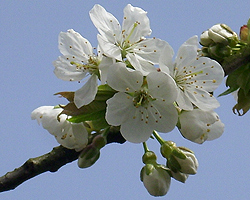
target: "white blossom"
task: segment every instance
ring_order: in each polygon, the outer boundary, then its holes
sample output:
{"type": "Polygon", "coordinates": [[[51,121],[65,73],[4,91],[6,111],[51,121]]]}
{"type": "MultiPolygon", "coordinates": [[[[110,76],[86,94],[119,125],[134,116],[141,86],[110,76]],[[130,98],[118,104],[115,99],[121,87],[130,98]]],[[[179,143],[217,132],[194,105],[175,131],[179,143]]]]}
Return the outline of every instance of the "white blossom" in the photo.
{"type": "Polygon", "coordinates": [[[111,98],[107,102],[107,106],[106,119],[109,124],[115,126],[121,126],[120,131],[125,139],[131,142],[138,143],[146,141],[151,136],[153,129],[162,132],[169,132],[174,128],[177,122],[177,111],[173,104],[177,95],[177,89],[174,80],[167,74],[160,72],[151,72],[145,78],[140,71],[129,70],[124,63],[117,63],[112,65],[109,69],[107,83],[118,92],[111,98]]]}
{"type": "Polygon", "coordinates": [[[162,40],[154,38],[145,38],[145,36],[149,36],[151,32],[149,21],[145,11],[140,8],[131,6],[133,5],[128,4],[124,9],[124,14],[122,27],[116,18],[112,14],[108,12],[101,6],[97,4],[93,8],[90,12],[90,17],[99,32],[98,37],[99,46],[102,52],[107,56],[115,59],[119,61],[129,61],[132,66],[137,70],[141,71],[145,75],[152,71],[156,70],[153,64],[158,64],[160,53],[162,49],[167,43],[162,40]]]}
{"type": "Polygon", "coordinates": [[[212,110],[218,107],[219,103],[213,95],[209,93],[214,91],[218,87],[222,81],[224,77],[224,71],[219,63],[209,58],[205,57],[198,57],[197,51],[198,47],[198,39],[196,35],[185,42],[180,48],[178,52],[174,63],[172,63],[172,58],[173,52],[172,48],[168,44],[164,49],[162,55],[160,58],[160,68],[163,72],[168,73],[172,76],[176,83],[179,89],[179,94],[176,101],[178,105],[181,109],[188,110],[192,110],[194,105],[203,110],[212,110]]]}
{"type": "Polygon", "coordinates": [[[59,56],[57,60],[53,62],[55,67],[54,72],[57,77],[63,80],[68,81],[80,81],[84,78],[85,84],[80,89],[75,92],[74,103],[78,108],[84,105],[86,105],[93,101],[97,92],[98,80],[100,76],[99,66],[110,65],[110,60],[106,59],[102,59],[102,55],[94,55],[93,48],[89,41],[76,32],[72,29],[70,29],[66,32],[61,32],[59,35],[59,49],[63,56],[59,56]]]}
{"type": "Polygon", "coordinates": [[[64,114],[58,115],[62,112],[63,108],[54,108],[54,106],[43,106],[36,108],[31,114],[31,118],[37,120],[39,124],[42,123],[43,128],[47,130],[50,134],[54,135],[58,143],[67,148],[72,149],[76,149],[74,150],[79,151],[81,150],[87,145],[88,141],[88,133],[83,123],[72,123],[68,121],[67,120],[67,116],[64,114]]]}

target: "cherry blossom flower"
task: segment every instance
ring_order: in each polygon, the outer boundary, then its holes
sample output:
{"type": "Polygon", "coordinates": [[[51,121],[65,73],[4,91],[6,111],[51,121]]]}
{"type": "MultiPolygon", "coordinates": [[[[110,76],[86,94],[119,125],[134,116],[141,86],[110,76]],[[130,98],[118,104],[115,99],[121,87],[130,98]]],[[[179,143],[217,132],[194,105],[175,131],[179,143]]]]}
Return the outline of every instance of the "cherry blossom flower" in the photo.
{"type": "Polygon", "coordinates": [[[31,114],[31,118],[37,120],[39,124],[42,123],[43,128],[53,135],[54,135],[58,143],[65,147],[69,149],[76,149],[74,150],[79,151],[81,150],[87,145],[88,141],[88,133],[83,123],[72,123],[66,120],[67,116],[64,114],[58,116],[62,111],[64,109],[60,108],[54,108],[54,106],[42,106],[40,107],[35,109],[31,114]]]}
{"type": "Polygon", "coordinates": [[[196,35],[185,42],[180,48],[178,52],[174,63],[172,63],[173,51],[171,46],[167,45],[164,49],[162,54],[160,58],[160,67],[161,71],[165,72],[170,74],[176,82],[179,89],[179,94],[176,101],[178,105],[181,109],[188,110],[192,110],[194,105],[201,109],[206,111],[216,109],[219,105],[219,103],[213,95],[208,92],[213,92],[220,84],[224,77],[224,72],[220,64],[214,60],[206,57],[198,57],[197,51],[198,47],[198,39],[196,35]]]}
{"type": "Polygon", "coordinates": [[[109,124],[115,126],[121,126],[120,131],[125,139],[131,142],[138,143],[146,141],[151,135],[153,130],[157,130],[161,132],[169,132],[174,128],[177,122],[177,111],[173,104],[177,95],[177,88],[173,79],[167,74],[160,72],[151,72],[145,78],[140,71],[131,70],[123,63],[116,63],[109,67],[107,82],[110,86],[118,92],[111,98],[107,102],[107,106],[106,119],[109,124]]]}
{"type": "Polygon", "coordinates": [[[110,65],[111,61],[105,58],[104,59],[99,55],[95,55],[93,52],[93,48],[88,40],[84,38],[78,33],[73,30],[74,29],[70,29],[66,32],[61,32],[59,35],[59,50],[64,55],[59,56],[57,60],[53,62],[55,67],[54,72],[57,77],[63,80],[68,81],[80,81],[88,76],[84,85],[80,89],[75,92],[74,103],[78,108],[84,105],[86,105],[93,101],[97,92],[98,81],[98,77],[100,77],[100,72],[98,67],[105,66],[105,64],[110,65]]]}
{"type": "Polygon", "coordinates": [[[207,140],[212,140],[216,139],[220,137],[224,131],[224,125],[219,118],[219,116],[213,111],[205,111],[198,109],[194,109],[191,111],[182,111],[179,115],[179,119],[180,125],[179,129],[182,135],[187,139],[196,143],[197,143],[201,144],[207,140]]]}
{"type": "Polygon", "coordinates": [[[106,56],[111,57],[119,61],[129,61],[132,66],[137,70],[141,71],[145,75],[152,71],[156,70],[153,64],[158,64],[161,49],[168,43],[160,39],[152,38],[145,38],[145,36],[149,36],[151,32],[149,21],[148,17],[146,16],[147,12],[138,7],[134,7],[129,4],[124,8],[124,14],[122,28],[116,18],[112,14],[108,12],[101,6],[97,4],[93,8],[90,12],[90,17],[92,21],[98,30],[100,34],[98,34],[98,39],[99,45],[101,50],[106,56]]]}

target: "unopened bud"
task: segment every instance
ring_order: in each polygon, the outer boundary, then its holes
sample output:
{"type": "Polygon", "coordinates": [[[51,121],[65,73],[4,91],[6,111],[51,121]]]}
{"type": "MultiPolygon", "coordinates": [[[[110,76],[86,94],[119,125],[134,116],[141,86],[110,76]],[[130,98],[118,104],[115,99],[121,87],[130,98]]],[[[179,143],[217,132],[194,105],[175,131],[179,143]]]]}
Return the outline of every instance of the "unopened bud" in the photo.
{"type": "Polygon", "coordinates": [[[93,139],[92,144],[99,149],[103,148],[107,143],[107,142],[106,138],[101,135],[98,135],[93,139]]]}
{"type": "Polygon", "coordinates": [[[185,182],[187,179],[189,175],[178,171],[179,172],[174,173],[176,172],[171,171],[171,174],[174,179],[183,183],[185,183],[185,182]]]}
{"type": "Polygon", "coordinates": [[[92,144],[89,145],[83,149],[83,150],[80,154],[78,158],[78,166],[81,168],[87,168],[91,166],[99,159],[100,155],[100,149],[96,147],[92,144]]]}
{"type": "Polygon", "coordinates": [[[163,196],[168,192],[170,185],[171,181],[171,177],[169,174],[169,169],[162,165],[156,164],[157,165],[150,164],[146,164],[142,169],[140,174],[140,178],[148,192],[153,196],[163,196]]]}
{"type": "Polygon", "coordinates": [[[221,43],[225,45],[229,44],[231,40],[237,40],[238,38],[236,33],[232,31],[232,29],[228,26],[225,24],[217,24],[213,26],[208,30],[208,36],[216,43],[221,43]]]}
{"type": "Polygon", "coordinates": [[[208,29],[207,31],[205,31],[201,34],[200,39],[200,44],[203,46],[208,46],[213,43],[213,40],[209,37],[208,33],[208,29]]]}
{"type": "Polygon", "coordinates": [[[247,25],[243,25],[242,27],[241,25],[240,32],[240,37],[241,41],[247,42],[248,40],[249,29],[247,25]]]}
{"type": "Polygon", "coordinates": [[[156,161],[157,157],[153,151],[148,151],[143,155],[142,160],[144,164],[152,164],[156,163],[156,161]]]}
{"type": "Polygon", "coordinates": [[[195,156],[193,152],[190,150],[184,147],[178,147],[178,149],[182,151],[186,158],[175,157],[175,158],[178,162],[181,167],[181,169],[179,171],[186,174],[196,174],[197,172],[198,165],[198,161],[195,156]]]}

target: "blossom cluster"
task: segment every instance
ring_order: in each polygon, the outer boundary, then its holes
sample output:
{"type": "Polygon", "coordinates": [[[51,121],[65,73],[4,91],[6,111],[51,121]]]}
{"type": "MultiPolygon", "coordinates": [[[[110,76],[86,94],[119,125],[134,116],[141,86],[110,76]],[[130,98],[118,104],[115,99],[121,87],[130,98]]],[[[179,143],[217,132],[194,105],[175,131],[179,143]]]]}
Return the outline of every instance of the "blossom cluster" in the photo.
{"type": "MultiPolygon", "coordinates": [[[[220,137],[223,132],[224,125],[214,111],[220,104],[213,95],[213,91],[219,86],[223,79],[225,73],[219,63],[207,57],[203,57],[198,54],[198,36],[193,36],[182,44],[177,53],[175,60],[173,61],[174,53],[173,48],[165,41],[154,37],[150,38],[151,32],[149,20],[145,11],[129,4],[124,9],[124,15],[122,24],[110,13],[101,6],[96,4],[89,12],[90,18],[99,32],[97,36],[98,44],[97,48],[93,48],[88,40],[72,29],[59,33],[58,46],[62,55],[53,62],[55,75],[60,79],[67,81],[75,81],[83,83],[81,88],[74,92],[72,103],[79,110],[95,102],[100,86],[107,86],[112,93],[111,97],[105,99],[104,118],[106,123],[98,131],[105,130],[109,127],[118,127],[121,134],[127,141],[134,143],[146,142],[154,132],[168,133],[177,126],[182,135],[187,139],[197,143],[202,143],[207,140],[212,140],[220,137]]],[[[80,151],[85,148],[83,152],[87,151],[89,135],[93,132],[88,130],[89,122],[84,120],[79,123],[69,121],[75,117],[63,113],[63,107],[46,107],[36,108],[32,113],[32,118],[41,122],[44,128],[54,135],[59,143],[67,148],[74,149],[80,151]]],[[[146,180],[144,184],[152,195],[163,195],[168,189],[162,189],[163,193],[154,193],[155,189],[150,181],[152,177],[158,180],[158,172],[163,170],[164,177],[172,176],[178,180],[184,182],[189,174],[196,173],[198,162],[191,151],[184,150],[175,158],[171,155],[178,151],[176,147],[172,148],[171,153],[166,156],[168,164],[166,170],[154,163],[148,163],[147,167],[152,167],[158,170],[149,172],[145,169],[141,173],[141,181],[146,180]],[[181,167],[170,166],[173,159],[177,162],[182,163],[189,159],[187,154],[192,156],[192,164],[188,160],[188,166],[195,166],[195,170],[187,171],[182,171],[181,167]],[[152,173],[157,175],[148,176],[152,173]]],[[[95,157],[99,157],[99,150],[103,145],[99,149],[90,152],[97,152],[95,157]]],[[[170,183],[165,182],[164,186],[168,187],[170,183]]],[[[85,159],[85,155],[80,156],[85,159]]],[[[80,163],[84,163],[82,159],[80,163]]]]}

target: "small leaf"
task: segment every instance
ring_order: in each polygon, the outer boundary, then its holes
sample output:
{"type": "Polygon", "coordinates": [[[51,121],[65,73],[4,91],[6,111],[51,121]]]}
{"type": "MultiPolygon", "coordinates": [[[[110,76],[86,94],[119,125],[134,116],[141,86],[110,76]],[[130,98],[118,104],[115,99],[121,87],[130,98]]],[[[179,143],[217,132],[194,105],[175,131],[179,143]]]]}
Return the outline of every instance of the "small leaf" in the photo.
{"type": "Polygon", "coordinates": [[[79,122],[89,121],[96,120],[103,117],[105,114],[105,110],[100,110],[100,111],[88,113],[80,115],[74,116],[68,119],[68,121],[75,123],[81,123],[79,122]]]}
{"type": "Polygon", "coordinates": [[[74,98],[74,92],[59,92],[54,94],[55,95],[62,95],[60,96],[66,98],[69,102],[73,102],[74,98]]]}
{"type": "Polygon", "coordinates": [[[238,93],[238,103],[233,107],[233,111],[235,115],[237,110],[238,115],[241,116],[245,114],[250,108],[250,92],[246,93],[248,94],[246,95],[243,89],[240,89],[238,93]],[[240,112],[242,109],[242,113],[240,112]]]}
{"type": "Polygon", "coordinates": [[[222,93],[218,95],[218,97],[222,96],[227,95],[237,90],[239,88],[234,88],[232,87],[222,93]]]}

